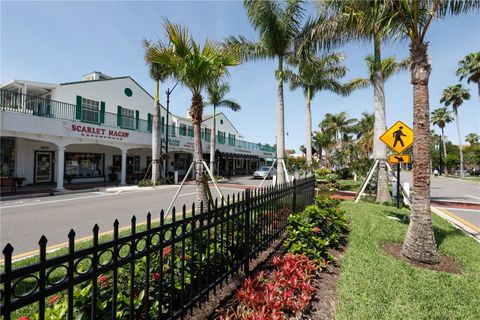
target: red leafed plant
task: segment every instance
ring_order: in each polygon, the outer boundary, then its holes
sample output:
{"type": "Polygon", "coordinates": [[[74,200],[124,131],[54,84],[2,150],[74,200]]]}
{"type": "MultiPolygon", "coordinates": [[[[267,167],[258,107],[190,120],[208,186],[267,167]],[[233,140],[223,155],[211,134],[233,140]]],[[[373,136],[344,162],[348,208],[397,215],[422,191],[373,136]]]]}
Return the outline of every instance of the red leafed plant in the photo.
{"type": "Polygon", "coordinates": [[[285,319],[287,315],[292,315],[305,308],[309,302],[315,289],[311,284],[312,277],[316,269],[315,262],[304,255],[295,255],[289,253],[282,257],[275,257],[273,260],[274,270],[270,272],[261,271],[254,279],[246,279],[242,287],[236,294],[239,305],[233,315],[229,314],[223,316],[222,319],[266,320],[278,320],[285,319]]]}

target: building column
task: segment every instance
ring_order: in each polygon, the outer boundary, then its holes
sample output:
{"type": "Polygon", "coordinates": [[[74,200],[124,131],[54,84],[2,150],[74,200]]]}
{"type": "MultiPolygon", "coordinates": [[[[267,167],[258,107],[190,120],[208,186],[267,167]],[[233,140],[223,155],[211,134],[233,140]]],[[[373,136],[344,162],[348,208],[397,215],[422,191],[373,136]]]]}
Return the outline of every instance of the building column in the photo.
{"type": "Polygon", "coordinates": [[[57,170],[57,184],[56,191],[63,191],[64,189],[64,172],[65,152],[65,147],[60,145],[57,149],[57,158],[56,162],[57,170]]]}
{"type": "Polygon", "coordinates": [[[126,183],[126,168],[127,156],[127,152],[126,148],[124,151],[122,148],[121,153],[122,151],[121,160],[121,180],[120,184],[123,185],[127,184],[126,183]]]}

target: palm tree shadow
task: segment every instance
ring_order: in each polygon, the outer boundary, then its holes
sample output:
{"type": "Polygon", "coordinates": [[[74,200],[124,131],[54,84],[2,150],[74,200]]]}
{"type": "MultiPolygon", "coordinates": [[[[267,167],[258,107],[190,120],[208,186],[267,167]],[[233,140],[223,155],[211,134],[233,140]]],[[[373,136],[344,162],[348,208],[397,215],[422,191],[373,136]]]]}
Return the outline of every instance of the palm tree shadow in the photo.
{"type": "Polygon", "coordinates": [[[409,221],[409,216],[407,213],[403,213],[398,211],[392,210],[385,210],[384,213],[387,216],[394,217],[398,219],[401,223],[408,225],[410,220],[409,221]]]}

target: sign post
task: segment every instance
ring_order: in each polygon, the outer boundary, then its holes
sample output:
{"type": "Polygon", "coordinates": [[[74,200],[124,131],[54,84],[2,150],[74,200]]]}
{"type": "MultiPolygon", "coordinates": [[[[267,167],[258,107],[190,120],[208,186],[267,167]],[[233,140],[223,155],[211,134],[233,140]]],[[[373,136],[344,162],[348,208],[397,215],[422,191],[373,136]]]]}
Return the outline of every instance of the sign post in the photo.
{"type": "Polygon", "coordinates": [[[400,208],[400,165],[403,163],[410,163],[410,156],[401,153],[406,150],[412,146],[414,138],[414,134],[412,129],[399,120],[394,125],[387,130],[380,138],[381,141],[385,143],[388,147],[396,153],[396,154],[389,156],[389,162],[393,164],[397,163],[396,186],[397,190],[396,197],[396,202],[397,208],[400,208]]]}

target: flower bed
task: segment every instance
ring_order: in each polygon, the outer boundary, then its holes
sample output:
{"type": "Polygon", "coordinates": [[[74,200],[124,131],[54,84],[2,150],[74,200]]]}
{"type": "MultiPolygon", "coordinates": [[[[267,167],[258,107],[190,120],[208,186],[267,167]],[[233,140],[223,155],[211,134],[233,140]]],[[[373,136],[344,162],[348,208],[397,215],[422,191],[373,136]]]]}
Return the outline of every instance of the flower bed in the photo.
{"type": "Polygon", "coordinates": [[[335,259],[329,252],[345,244],[348,231],[348,222],[345,216],[345,212],[338,207],[340,201],[328,198],[318,198],[313,205],[309,206],[303,211],[289,217],[288,236],[285,242],[288,252],[282,256],[273,257],[271,270],[262,270],[255,276],[246,279],[241,288],[235,293],[235,301],[226,309],[217,309],[217,316],[223,320],[255,320],[259,319],[270,320],[276,320],[287,319],[302,313],[308,306],[316,289],[313,280],[335,259]]]}

